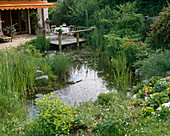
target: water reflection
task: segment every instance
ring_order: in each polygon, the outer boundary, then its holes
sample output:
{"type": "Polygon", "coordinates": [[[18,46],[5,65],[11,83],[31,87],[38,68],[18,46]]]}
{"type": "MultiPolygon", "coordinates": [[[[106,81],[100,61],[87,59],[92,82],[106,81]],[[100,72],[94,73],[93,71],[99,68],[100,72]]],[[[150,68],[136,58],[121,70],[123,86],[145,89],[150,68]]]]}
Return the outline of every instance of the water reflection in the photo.
{"type": "MultiPolygon", "coordinates": [[[[69,79],[67,80],[69,81],[73,81],[75,82],[81,80],[83,81],[73,84],[72,84],[59,90],[54,91],[54,96],[59,97],[61,101],[67,104],[68,105],[74,105],[74,103],[77,103],[89,100],[95,100],[100,93],[105,93],[109,92],[106,86],[106,84],[101,77],[98,76],[98,71],[91,68],[85,64],[76,64],[76,66],[73,66],[71,70],[71,74],[69,79]]],[[[29,105],[28,103],[29,116],[37,116],[36,109],[35,110],[34,100],[30,100],[29,105]]]]}

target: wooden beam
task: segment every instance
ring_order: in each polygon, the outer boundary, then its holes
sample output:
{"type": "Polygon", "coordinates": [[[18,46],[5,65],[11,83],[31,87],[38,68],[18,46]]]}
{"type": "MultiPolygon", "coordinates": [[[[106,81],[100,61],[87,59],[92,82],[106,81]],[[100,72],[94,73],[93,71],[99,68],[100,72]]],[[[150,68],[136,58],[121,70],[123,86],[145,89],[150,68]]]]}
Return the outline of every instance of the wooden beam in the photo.
{"type": "Polygon", "coordinates": [[[79,32],[76,33],[77,41],[77,46],[79,46],[79,39],[80,35],[79,37],[79,32]]]}
{"type": "Polygon", "coordinates": [[[61,38],[62,33],[59,32],[58,38],[59,42],[59,47],[60,53],[62,51],[62,47],[61,38]]]}

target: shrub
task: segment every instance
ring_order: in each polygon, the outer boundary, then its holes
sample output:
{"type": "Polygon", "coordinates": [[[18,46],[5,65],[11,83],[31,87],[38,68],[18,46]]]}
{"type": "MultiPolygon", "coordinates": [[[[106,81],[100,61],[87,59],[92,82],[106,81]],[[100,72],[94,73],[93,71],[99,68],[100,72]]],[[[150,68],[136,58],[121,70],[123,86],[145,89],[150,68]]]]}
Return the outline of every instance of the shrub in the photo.
{"type": "Polygon", "coordinates": [[[151,98],[150,96],[147,101],[146,101],[148,106],[153,107],[155,110],[157,108],[162,104],[170,101],[168,94],[168,92],[167,91],[163,91],[165,92],[155,93],[152,95],[151,94],[151,98]]]}
{"type": "Polygon", "coordinates": [[[102,93],[100,94],[99,94],[97,98],[96,103],[98,103],[102,105],[108,105],[115,101],[115,96],[114,98],[115,94],[114,93],[110,93],[104,94],[106,93],[102,93]]]}
{"type": "Polygon", "coordinates": [[[142,37],[142,41],[144,41],[150,32],[150,25],[154,22],[149,18],[147,18],[142,27],[141,31],[142,37]]]}
{"type": "Polygon", "coordinates": [[[42,51],[49,50],[50,46],[50,39],[46,39],[43,35],[44,34],[38,34],[36,39],[32,41],[32,45],[36,47],[36,49],[38,49],[42,51]]]}
{"type": "Polygon", "coordinates": [[[168,88],[170,88],[170,77],[165,77],[167,78],[163,78],[158,81],[157,82],[155,85],[154,92],[161,92],[167,89],[168,88]]]}
{"type": "Polygon", "coordinates": [[[148,95],[153,93],[153,88],[152,87],[144,86],[143,89],[139,90],[139,95],[137,95],[141,98],[144,98],[145,96],[149,96],[148,95]]]}
{"type": "Polygon", "coordinates": [[[139,63],[141,63],[141,73],[142,77],[149,78],[151,78],[153,76],[161,76],[165,75],[166,72],[170,70],[170,52],[168,49],[167,51],[159,53],[154,53],[154,54],[149,56],[149,58],[147,58],[139,63]]]}
{"type": "Polygon", "coordinates": [[[71,112],[72,112],[71,107],[69,106],[65,106],[67,105],[60,101],[59,98],[54,97],[54,94],[50,93],[52,94],[44,95],[45,96],[41,97],[41,100],[36,100],[36,106],[38,109],[39,113],[38,114],[38,118],[34,120],[37,121],[39,126],[39,131],[41,131],[41,134],[44,135],[53,135],[55,136],[57,134],[69,134],[69,132],[72,127],[72,125],[71,125],[74,120],[74,119],[71,112]]]}
{"type": "Polygon", "coordinates": [[[151,115],[152,112],[154,112],[154,108],[150,107],[147,107],[142,109],[142,114],[145,116],[151,115]]]}
{"type": "Polygon", "coordinates": [[[120,45],[121,48],[125,53],[127,60],[127,64],[128,66],[132,66],[137,60],[142,60],[144,58],[144,54],[143,56],[141,55],[143,52],[144,49],[145,51],[145,46],[143,42],[133,39],[129,39],[129,38],[125,40],[124,39],[123,44],[120,45]]]}
{"type": "Polygon", "coordinates": [[[115,34],[120,35],[118,36],[123,37],[127,35],[128,35],[132,36],[136,34],[136,33],[140,33],[141,29],[143,24],[142,19],[143,18],[141,14],[131,13],[123,13],[125,14],[120,15],[115,22],[116,24],[114,28],[115,34]]]}
{"type": "Polygon", "coordinates": [[[58,55],[58,56],[51,57],[47,57],[46,60],[49,65],[51,65],[52,69],[52,71],[53,73],[58,75],[59,76],[66,74],[67,70],[68,71],[70,64],[70,62],[67,57],[66,57],[62,55],[58,55]]]}
{"type": "Polygon", "coordinates": [[[155,49],[161,48],[166,49],[170,49],[169,42],[170,44],[170,35],[169,37],[170,31],[169,22],[170,16],[169,12],[170,10],[170,6],[168,3],[168,7],[164,8],[163,9],[161,13],[160,12],[160,17],[156,20],[154,22],[151,26],[151,31],[150,35],[151,39],[152,42],[151,47],[155,49]]]}

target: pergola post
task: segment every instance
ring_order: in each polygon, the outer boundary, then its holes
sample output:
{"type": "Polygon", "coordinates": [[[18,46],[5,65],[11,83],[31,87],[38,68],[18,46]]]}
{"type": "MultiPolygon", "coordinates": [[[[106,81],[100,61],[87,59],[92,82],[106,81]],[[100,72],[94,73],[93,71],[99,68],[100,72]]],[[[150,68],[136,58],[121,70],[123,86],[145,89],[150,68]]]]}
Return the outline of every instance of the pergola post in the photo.
{"type": "Polygon", "coordinates": [[[30,10],[28,8],[28,24],[29,34],[31,34],[31,27],[30,14],[30,10]]]}

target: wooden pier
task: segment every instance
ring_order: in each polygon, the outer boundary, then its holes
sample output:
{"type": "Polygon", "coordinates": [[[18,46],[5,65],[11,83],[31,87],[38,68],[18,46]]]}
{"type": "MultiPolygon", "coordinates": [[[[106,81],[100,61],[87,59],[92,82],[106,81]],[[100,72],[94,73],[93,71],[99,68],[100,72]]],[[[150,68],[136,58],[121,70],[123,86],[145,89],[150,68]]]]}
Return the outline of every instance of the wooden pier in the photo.
{"type": "Polygon", "coordinates": [[[61,32],[57,33],[53,33],[52,36],[46,36],[46,38],[50,38],[51,40],[51,44],[57,45],[59,46],[59,50],[62,51],[62,45],[76,44],[77,46],[81,45],[78,43],[86,41],[86,39],[81,39],[79,35],[80,35],[80,32],[94,31],[95,27],[92,27],[87,29],[81,30],[72,31],[68,32],[73,34],[76,33],[76,37],[71,36],[71,37],[66,35],[69,33],[63,33],[61,32]]]}

